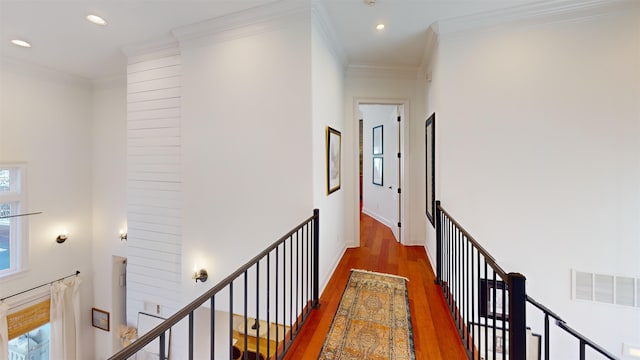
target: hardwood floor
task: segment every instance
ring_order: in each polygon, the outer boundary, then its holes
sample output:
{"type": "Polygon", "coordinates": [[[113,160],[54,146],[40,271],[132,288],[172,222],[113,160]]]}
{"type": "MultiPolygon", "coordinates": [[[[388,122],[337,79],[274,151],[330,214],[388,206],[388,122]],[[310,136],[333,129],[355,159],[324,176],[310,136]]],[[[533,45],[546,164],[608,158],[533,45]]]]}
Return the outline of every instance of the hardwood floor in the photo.
{"type": "Polygon", "coordinates": [[[370,217],[362,214],[360,229],[361,237],[361,248],[348,249],[339,264],[320,299],[321,307],[312,313],[292,346],[285,359],[317,359],[325,339],[352,269],[362,269],[399,275],[409,278],[408,291],[411,313],[416,359],[466,359],[466,354],[448,312],[445,302],[435,283],[435,277],[424,248],[420,246],[403,246],[396,242],[389,228],[381,224],[370,217]]]}

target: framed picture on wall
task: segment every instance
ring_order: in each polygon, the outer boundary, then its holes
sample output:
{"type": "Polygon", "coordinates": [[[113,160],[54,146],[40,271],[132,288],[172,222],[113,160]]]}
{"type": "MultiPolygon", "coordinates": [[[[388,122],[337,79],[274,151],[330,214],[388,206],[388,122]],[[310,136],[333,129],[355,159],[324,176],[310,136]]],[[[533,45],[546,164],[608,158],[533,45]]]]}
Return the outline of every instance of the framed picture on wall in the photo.
{"type": "Polygon", "coordinates": [[[331,127],[327,127],[326,136],[326,149],[327,171],[327,193],[328,195],[340,189],[341,183],[341,133],[331,127]]]}
{"type": "Polygon", "coordinates": [[[372,139],[373,149],[372,151],[373,155],[382,155],[383,153],[383,125],[378,125],[380,126],[373,127],[373,137],[372,139]]]}
{"type": "Polygon", "coordinates": [[[373,159],[372,176],[372,181],[374,185],[377,185],[382,186],[383,184],[383,158],[381,157],[374,157],[373,159]]]}
{"type": "Polygon", "coordinates": [[[426,182],[425,186],[426,194],[426,215],[433,227],[435,228],[435,209],[436,205],[435,194],[435,112],[425,121],[425,146],[426,154],[425,152],[426,166],[426,182]]]}
{"type": "Polygon", "coordinates": [[[107,312],[96,308],[92,308],[92,326],[103,330],[109,332],[110,330],[110,314],[107,312]]]}
{"type": "Polygon", "coordinates": [[[508,300],[508,290],[506,287],[505,282],[500,280],[480,279],[479,288],[479,296],[480,300],[479,313],[480,317],[490,318],[494,318],[498,320],[508,320],[508,309],[509,305],[508,300]]]}

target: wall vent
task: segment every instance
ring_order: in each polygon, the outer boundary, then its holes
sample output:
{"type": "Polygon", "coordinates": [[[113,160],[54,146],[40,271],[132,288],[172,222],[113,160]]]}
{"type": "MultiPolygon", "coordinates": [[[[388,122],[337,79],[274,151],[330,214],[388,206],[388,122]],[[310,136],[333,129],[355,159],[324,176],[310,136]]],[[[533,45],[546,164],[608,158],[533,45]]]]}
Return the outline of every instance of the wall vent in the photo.
{"type": "Polygon", "coordinates": [[[579,272],[575,272],[575,282],[574,280],[575,288],[575,298],[577,299],[591,301],[593,300],[593,276],[591,273],[579,272]]]}
{"type": "Polygon", "coordinates": [[[617,276],[606,274],[598,274],[572,270],[572,298],[576,300],[591,301],[609,304],[614,304],[623,306],[640,307],[640,280],[632,277],[621,276],[617,276]]]}

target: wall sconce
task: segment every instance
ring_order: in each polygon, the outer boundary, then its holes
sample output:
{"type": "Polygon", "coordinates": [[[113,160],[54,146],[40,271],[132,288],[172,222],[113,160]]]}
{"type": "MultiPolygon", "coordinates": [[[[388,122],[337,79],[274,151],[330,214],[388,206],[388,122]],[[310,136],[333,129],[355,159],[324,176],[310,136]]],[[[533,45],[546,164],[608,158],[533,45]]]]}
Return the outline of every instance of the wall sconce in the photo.
{"type": "Polygon", "coordinates": [[[193,275],[192,278],[193,279],[194,279],[197,284],[198,280],[199,280],[202,282],[206,282],[208,278],[208,274],[206,270],[205,269],[201,269],[198,271],[199,270],[195,270],[193,275]]]}
{"type": "Polygon", "coordinates": [[[67,240],[68,236],[68,234],[66,230],[65,229],[62,233],[57,236],[56,241],[58,244],[62,244],[63,243],[67,240]]]}
{"type": "Polygon", "coordinates": [[[124,230],[120,230],[119,234],[121,242],[122,241],[126,241],[127,239],[127,234],[124,230]]]}

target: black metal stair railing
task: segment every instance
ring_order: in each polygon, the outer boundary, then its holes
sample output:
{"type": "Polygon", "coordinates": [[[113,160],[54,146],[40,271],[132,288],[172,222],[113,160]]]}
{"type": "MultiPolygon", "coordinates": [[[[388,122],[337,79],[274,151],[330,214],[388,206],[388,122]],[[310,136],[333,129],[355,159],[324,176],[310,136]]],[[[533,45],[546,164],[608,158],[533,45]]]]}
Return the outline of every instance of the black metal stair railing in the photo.
{"type": "Polygon", "coordinates": [[[544,313],[544,333],[541,340],[544,344],[544,352],[537,358],[551,360],[550,346],[549,317],[555,319],[556,326],[579,341],[579,360],[586,360],[586,349],[590,348],[602,358],[616,360],[615,356],[567,325],[561,318],[546,307],[529,297],[526,292],[526,277],[518,273],[508,273],[499,266],[493,256],[480,245],[437,201],[436,206],[436,281],[441,289],[469,359],[502,360],[508,359],[529,360],[528,345],[529,340],[526,311],[528,303],[544,313]]]}
{"type": "Polygon", "coordinates": [[[312,216],[303,222],[219,283],[157,326],[114,355],[108,360],[125,360],[148,348],[149,344],[157,340],[157,359],[168,359],[167,348],[167,333],[179,323],[188,318],[188,336],[187,353],[172,358],[206,358],[254,359],[258,357],[268,359],[282,359],[313,309],[319,307],[319,210],[315,209],[312,216]],[[210,305],[208,354],[194,353],[195,343],[195,311],[204,305],[210,305]],[[266,333],[259,331],[260,324],[267,324],[266,333]],[[220,330],[221,320],[224,330],[220,330]],[[250,341],[251,335],[256,336],[250,341]]]}

